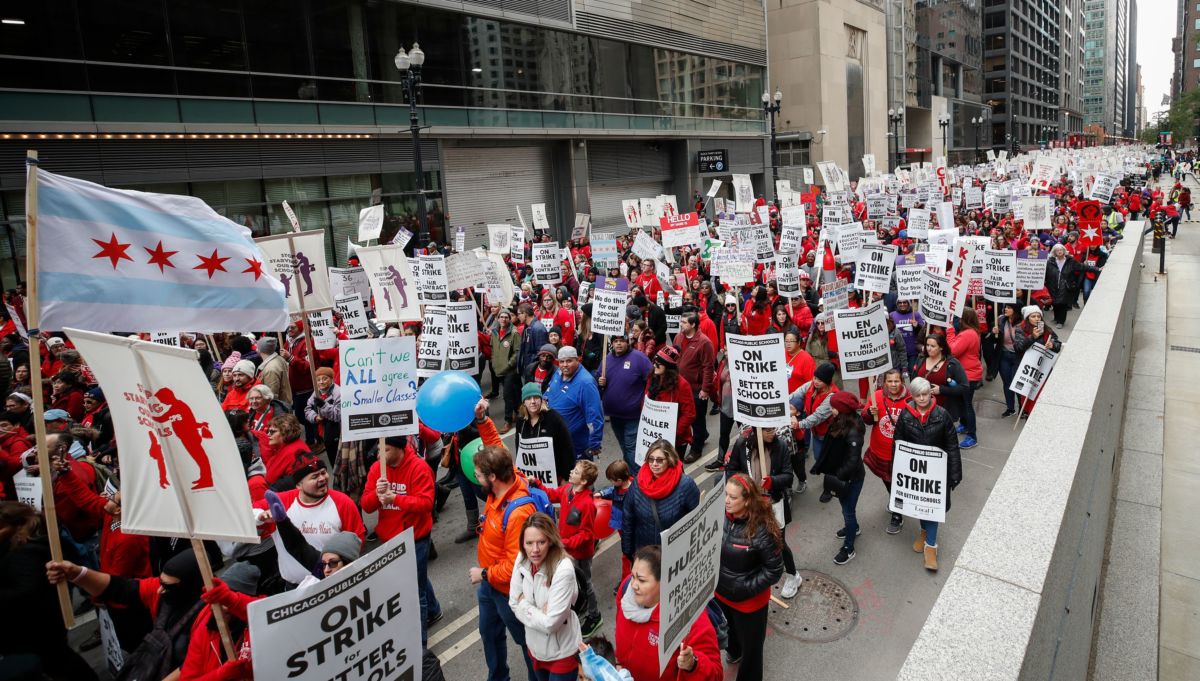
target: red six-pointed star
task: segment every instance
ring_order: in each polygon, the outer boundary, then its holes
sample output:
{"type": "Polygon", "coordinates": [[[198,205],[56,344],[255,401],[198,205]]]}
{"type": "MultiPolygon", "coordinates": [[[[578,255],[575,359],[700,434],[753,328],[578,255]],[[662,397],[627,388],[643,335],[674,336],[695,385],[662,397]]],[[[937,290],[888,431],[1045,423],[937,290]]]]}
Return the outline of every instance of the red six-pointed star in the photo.
{"type": "Polygon", "coordinates": [[[211,256],[207,257],[197,254],[197,256],[200,260],[201,264],[194,267],[195,270],[206,270],[210,280],[216,271],[227,272],[222,262],[231,259],[228,257],[219,257],[218,249],[214,249],[211,256]]]}
{"type": "Polygon", "coordinates": [[[133,261],[132,257],[125,252],[131,247],[130,243],[122,244],[117,240],[114,231],[111,235],[110,241],[106,242],[96,239],[92,239],[102,250],[93,256],[93,259],[104,258],[110,258],[113,268],[116,269],[119,261],[122,259],[133,261]]]}
{"type": "Polygon", "coordinates": [[[252,273],[256,282],[262,274],[262,262],[255,258],[251,258],[249,259],[243,259],[248,263],[249,267],[241,272],[244,273],[252,273]]]}
{"type": "Polygon", "coordinates": [[[150,256],[148,264],[160,266],[160,273],[165,273],[165,267],[176,267],[169,259],[179,251],[165,251],[161,239],[155,249],[143,247],[150,256]]]}

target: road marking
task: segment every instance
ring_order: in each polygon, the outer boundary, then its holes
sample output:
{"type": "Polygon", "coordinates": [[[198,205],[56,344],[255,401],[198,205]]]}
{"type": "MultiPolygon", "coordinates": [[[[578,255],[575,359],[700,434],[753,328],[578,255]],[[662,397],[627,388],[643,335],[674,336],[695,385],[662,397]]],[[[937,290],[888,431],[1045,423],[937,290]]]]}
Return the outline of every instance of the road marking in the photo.
{"type": "Polygon", "coordinates": [[[994,466],[989,465],[979,461],[967,457],[963,457],[962,456],[963,460],[971,462],[993,470],[994,470],[994,466]]]}
{"type": "MultiPolygon", "coordinates": [[[[478,617],[478,606],[476,606],[430,636],[426,647],[430,649],[451,636],[460,629],[478,617]]],[[[445,665],[480,640],[480,635],[477,627],[460,639],[438,656],[440,663],[445,665]]],[[[594,556],[598,556],[619,543],[620,535],[614,531],[612,535],[601,541],[594,556]]],[[[702,462],[717,454],[715,448],[689,466],[685,467],[685,473],[691,474],[703,466],[702,462]]],[[[698,477],[692,478],[699,487],[715,473],[706,471],[698,477]]]]}

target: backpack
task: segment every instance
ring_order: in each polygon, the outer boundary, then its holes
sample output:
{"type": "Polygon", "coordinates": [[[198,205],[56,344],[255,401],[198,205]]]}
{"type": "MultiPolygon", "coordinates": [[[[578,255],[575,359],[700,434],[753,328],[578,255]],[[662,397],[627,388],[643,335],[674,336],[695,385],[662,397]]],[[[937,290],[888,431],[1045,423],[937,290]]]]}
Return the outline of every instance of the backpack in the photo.
{"type": "Polygon", "coordinates": [[[552,519],[556,518],[554,507],[545,491],[538,487],[530,486],[528,495],[511,499],[506,506],[502,518],[502,530],[506,533],[509,517],[513,511],[527,504],[533,504],[536,512],[544,513],[552,519]]]}
{"type": "Polygon", "coordinates": [[[165,624],[171,610],[164,606],[159,608],[154,627],[145,637],[135,650],[128,655],[116,681],[160,681],[179,667],[183,660],[176,661],[176,642],[185,643],[182,647],[186,651],[186,641],[179,640],[181,635],[187,638],[196,616],[205,605],[204,600],[198,600],[185,615],[179,618],[167,628],[165,624]]]}
{"type": "MultiPolygon", "coordinates": [[[[716,633],[719,650],[727,650],[729,638],[729,624],[715,597],[710,598],[705,608],[705,612],[716,633]]],[[[627,578],[622,582],[618,597],[618,601],[625,593],[631,580],[627,578]]]]}

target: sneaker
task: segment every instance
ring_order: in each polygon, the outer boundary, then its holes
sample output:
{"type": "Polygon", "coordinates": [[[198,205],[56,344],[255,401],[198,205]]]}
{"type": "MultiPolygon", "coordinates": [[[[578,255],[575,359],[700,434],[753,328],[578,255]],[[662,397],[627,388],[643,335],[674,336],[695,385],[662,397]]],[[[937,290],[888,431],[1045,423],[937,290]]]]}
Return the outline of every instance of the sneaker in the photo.
{"type": "Polygon", "coordinates": [[[780,594],[781,598],[788,599],[794,598],[797,594],[803,582],[802,576],[798,574],[790,574],[785,577],[783,585],[781,587],[780,594]]]}
{"type": "Polygon", "coordinates": [[[968,449],[976,447],[978,443],[975,437],[971,436],[968,436],[960,442],[960,449],[968,449]]]}
{"type": "Polygon", "coordinates": [[[835,564],[840,565],[844,565],[854,558],[856,556],[856,552],[852,550],[847,550],[847,547],[842,547],[834,559],[835,564]]]}
{"type": "Polygon", "coordinates": [[[962,424],[958,424],[956,427],[956,433],[958,434],[962,434],[965,432],[965,428],[962,424]]]}
{"type": "Polygon", "coordinates": [[[1064,324],[1062,323],[1058,323],[1057,326],[1058,329],[1062,329],[1064,328],[1064,324]]]}
{"type": "MultiPolygon", "coordinates": [[[[841,528],[834,535],[839,539],[845,539],[846,535],[845,527],[841,528]]],[[[856,536],[862,536],[861,525],[856,531],[856,536]]]]}
{"type": "Polygon", "coordinates": [[[724,469],[724,464],[719,460],[721,459],[717,459],[704,465],[704,469],[709,472],[714,472],[719,471],[724,469]]]}
{"type": "Polygon", "coordinates": [[[710,409],[709,414],[710,415],[718,415],[719,413],[719,405],[718,405],[714,403],[710,409]]]}
{"type": "Polygon", "coordinates": [[[1022,412],[1019,417],[1022,420],[1028,419],[1030,413],[1026,412],[1022,412]]]}
{"type": "Polygon", "coordinates": [[[581,624],[581,628],[582,638],[587,639],[598,634],[602,626],[603,622],[602,616],[596,615],[594,620],[587,620],[581,624]]]}
{"type": "Polygon", "coordinates": [[[735,657],[731,654],[727,652],[725,655],[725,659],[727,664],[739,664],[743,658],[740,655],[735,657]]]}
{"type": "Polygon", "coordinates": [[[807,480],[800,480],[797,487],[796,492],[798,494],[802,494],[806,491],[808,486],[807,484],[807,480]]]}
{"type": "Polygon", "coordinates": [[[1000,419],[1005,419],[1010,417],[1016,414],[1016,410],[1012,409],[1005,409],[1007,410],[1001,414],[1000,419]]]}
{"type": "Polygon", "coordinates": [[[828,491],[824,491],[819,498],[820,503],[827,503],[833,498],[832,493],[828,491]]]}
{"type": "Polygon", "coordinates": [[[444,614],[441,610],[435,614],[430,616],[429,617],[426,622],[426,628],[432,628],[432,626],[443,619],[444,614]]]}
{"type": "Polygon", "coordinates": [[[895,535],[900,532],[904,522],[902,515],[894,514],[885,530],[888,535],[895,535]]]}

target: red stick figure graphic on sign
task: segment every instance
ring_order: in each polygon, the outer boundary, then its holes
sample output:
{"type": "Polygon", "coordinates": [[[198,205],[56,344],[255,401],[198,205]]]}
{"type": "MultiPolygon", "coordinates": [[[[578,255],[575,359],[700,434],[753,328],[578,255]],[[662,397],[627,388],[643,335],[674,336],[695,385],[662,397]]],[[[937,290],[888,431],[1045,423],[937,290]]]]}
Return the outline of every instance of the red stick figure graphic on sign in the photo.
{"type": "Polygon", "coordinates": [[[168,388],[161,388],[153,395],[165,408],[164,412],[151,418],[158,422],[171,424],[174,436],[181,442],[188,453],[198,466],[200,475],[192,485],[193,490],[214,487],[210,462],[202,443],[204,439],[211,439],[212,435],[207,422],[198,422],[189,406],[181,400],[168,388]]]}
{"type": "Polygon", "coordinates": [[[170,485],[167,476],[163,449],[154,431],[149,431],[150,443],[149,456],[156,461],[160,488],[165,489],[170,485]]]}

